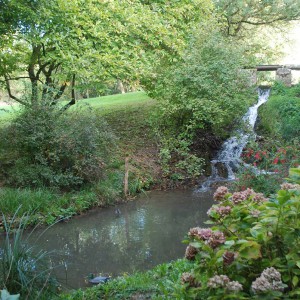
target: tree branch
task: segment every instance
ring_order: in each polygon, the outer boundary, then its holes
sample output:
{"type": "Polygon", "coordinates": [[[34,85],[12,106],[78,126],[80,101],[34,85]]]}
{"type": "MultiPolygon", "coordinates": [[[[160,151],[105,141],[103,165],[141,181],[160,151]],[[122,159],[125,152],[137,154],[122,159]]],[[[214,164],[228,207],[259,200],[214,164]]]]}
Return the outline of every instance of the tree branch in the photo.
{"type": "Polygon", "coordinates": [[[72,78],[71,93],[71,100],[68,104],[63,107],[63,110],[69,109],[68,108],[76,103],[75,94],[75,76],[77,75],[73,74],[72,78]]]}
{"type": "Polygon", "coordinates": [[[7,91],[10,98],[21,104],[25,106],[28,106],[28,102],[27,104],[26,102],[21,100],[12,94],[9,80],[10,80],[6,74],[4,74],[4,75],[6,86],[7,91]]]}

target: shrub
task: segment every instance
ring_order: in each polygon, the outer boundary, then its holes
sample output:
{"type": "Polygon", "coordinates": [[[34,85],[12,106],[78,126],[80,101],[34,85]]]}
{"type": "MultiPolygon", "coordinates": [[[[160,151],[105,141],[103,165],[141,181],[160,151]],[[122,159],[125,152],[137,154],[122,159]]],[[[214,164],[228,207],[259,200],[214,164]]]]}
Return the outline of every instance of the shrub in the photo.
{"type": "Polygon", "coordinates": [[[198,28],[190,42],[189,46],[185,51],[183,59],[172,66],[159,72],[155,86],[150,95],[158,100],[157,111],[157,132],[163,135],[161,156],[163,168],[167,176],[179,179],[195,177],[202,173],[203,157],[207,158],[206,149],[202,153],[193,145],[204,144],[203,149],[210,144],[210,137],[226,136],[228,131],[242,115],[246,110],[249,103],[253,98],[247,82],[247,74],[240,71],[248,62],[244,55],[244,48],[223,37],[219,24],[206,22],[204,26],[198,28]],[[170,170],[170,166],[174,165],[178,170],[170,170]]]}
{"type": "Polygon", "coordinates": [[[237,179],[233,184],[233,188],[241,190],[251,187],[257,191],[269,195],[278,190],[283,180],[282,178],[287,177],[289,168],[298,166],[300,163],[299,157],[300,153],[298,144],[291,146],[284,146],[270,140],[268,140],[261,144],[251,143],[243,152],[242,159],[246,165],[240,169],[237,175],[237,179]]]}
{"type": "MultiPolygon", "coordinates": [[[[300,275],[299,268],[300,260],[299,249],[300,241],[299,237],[300,223],[300,185],[293,182],[283,184],[277,194],[267,200],[263,194],[247,189],[241,192],[230,193],[226,187],[219,187],[213,196],[218,203],[208,211],[210,228],[201,228],[197,227],[190,229],[186,241],[189,245],[186,252],[186,258],[194,262],[194,271],[189,275],[193,277],[193,285],[184,283],[188,299],[298,299],[300,292],[300,275]]],[[[291,175],[299,179],[299,169],[291,169],[291,175]]]]}
{"type": "Polygon", "coordinates": [[[11,185],[23,187],[26,186],[38,187],[45,186],[56,187],[66,189],[75,188],[87,183],[98,180],[102,176],[106,162],[111,152],[114,138],[113,135],[104,121],[97,119],[96,115],[90,110],[79,108],[66,113],[54,106],[41,105],[37,107],[24,109],[6,130],[6,143],[4,146],[7,154],[4,158],[9,158],[10,164],[7,168],[8,181],[11,185]]]}
{"type": "Polygon", "coordinates": [[[282,85],[277,83],[272,89],[272,94],[269,100],[264,107],[263,106],[260,113],[261,119],[261,127],[266,131],[273,136],[284,140],[288,142],[295,140],[299,140],[300,132],[300,88],[300,84],[290,88],[283,87],[282,85]]]}

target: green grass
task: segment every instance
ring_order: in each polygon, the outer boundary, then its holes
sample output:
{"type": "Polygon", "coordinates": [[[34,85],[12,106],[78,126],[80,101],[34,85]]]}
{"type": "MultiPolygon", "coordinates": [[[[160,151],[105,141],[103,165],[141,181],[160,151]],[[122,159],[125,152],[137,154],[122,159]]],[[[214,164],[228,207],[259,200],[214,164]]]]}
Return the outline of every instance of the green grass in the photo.
{"type": "Polygon", "coordinates": [[[78,300],[87,299],[91,300],[102,299],[112,300],[131,299],[184,299],[184,289],[180,282],[182,273],[190,271],[194,267],[192,263],[184,259],[179,259],[179,260],[169,263],[162,264],[149,271],[142,273],[135,273],[132,275],[126,275],[110,281],[105,284],[83,290],[78,290],[68,294],[62,294],[58,299],[69,300],[78,300]],[[146,298],[142,298],[143,294],[146,298]]]}
{"type": "MultiPolygon", "coordinates": [[[[116,109],[118,110],[127,107],[125,106],[130,106],[139,105],[147,102],[152,99],[147,96],[145,92],[141,91],[133,92],[124,94],[120,94],[105,96],[98,97],[94,98],[84,99],[78,100],[76,105],[72,106],[72,109],[75,109],[77,105],[84,104],[88,104],[92,107],[97,109],[99,108],[107,110],[108,109],[116,109]]],[[[0,116],[1,118],[5,117],[9,117],[11,115],[19,109],[19,104],[15,104],[10,106],[0,104],[0,116]]],[[[67,103],[67,101],[63,101],[63,103],[67,103]]]]}
{"type": "Polygon", "coordinates": [[[149,96],[147,96],[145,92],[140,91],[138,92],[134,92],[123,94],[112,95],[108,96],[104,96],[95,98],[91,98],[82,100],[79,100],[78,103],[86,103],[92,106],[93,108],[116,109],[124,108],[126,106],[139,105],[144,103],[150,100],[149,96]]]}
{"type": "Polygon", "coordinates": [[[29,189],[25,188],[21,189],[7,188],[1,188],[0,193],[0,211],[10,219],[18,209],[17,217],[21,217],[26,212],[29,216],[29,224],[33,225],[37,223],[42,223],[51,224],[59,220],[70,218],[70,217],[86,210],[92,206],[101,205],[105,205],[104,201],[99,197],[95,191],[86,189],[75,193],[62,194],[56,193],[48,189],[29,189]]]}

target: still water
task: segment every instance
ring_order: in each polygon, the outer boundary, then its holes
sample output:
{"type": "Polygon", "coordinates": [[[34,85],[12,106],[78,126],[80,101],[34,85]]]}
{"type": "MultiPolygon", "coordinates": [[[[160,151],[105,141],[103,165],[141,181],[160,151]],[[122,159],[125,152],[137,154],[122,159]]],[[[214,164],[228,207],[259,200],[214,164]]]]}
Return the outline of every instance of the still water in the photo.
{"type": "Polygon", "coordinates": [[[77,288],[87,286],[86,276],[90,273],[115,276],[126,273],[146,270],[158,264],[183,257],[186,246],[181,243],[190,227],[204,226],[203,222],[208,219],[206,213],[212,203],[212,192],[197,193],[186,191],[154,191],[128,203],[115,207],[94,210],[85,215],[77,217],[66,223],[60,223],[48,229],[39,240],[36,248],[53,251],[53,260],[62,266],[56,268],[55,272],[62,285],[68,288],[77,288]],[[117,207],[121,212],[116,214],[117,207]]]}

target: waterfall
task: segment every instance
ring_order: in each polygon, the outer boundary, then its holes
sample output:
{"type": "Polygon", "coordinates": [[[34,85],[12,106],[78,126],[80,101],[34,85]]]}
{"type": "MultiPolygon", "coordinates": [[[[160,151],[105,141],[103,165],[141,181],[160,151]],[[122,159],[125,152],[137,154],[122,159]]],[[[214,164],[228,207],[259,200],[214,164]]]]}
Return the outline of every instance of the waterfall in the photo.
{"type": "Polygon", "coordinates": [[[247,112],[242,119],[244,125],[242,129],[237,130],[236,134],[225,141],[220,150],[216,156],[214,160],[211,161],[211,166],[212,170],[211,175],[202,185],[198,191],[204,191],[209,189],[211,184],[215,182],[230,181],[235,179],[235,175],[234,173],[239,167],[241,162],[240,157],[244,148],[248,142],[251,137],[255,137],[254,126],[257,118],[258,112],[258,108],[268,100],[270,89],[258,89],[258,93],[259,95],[257,104],[250,107],[247,112]]]}

